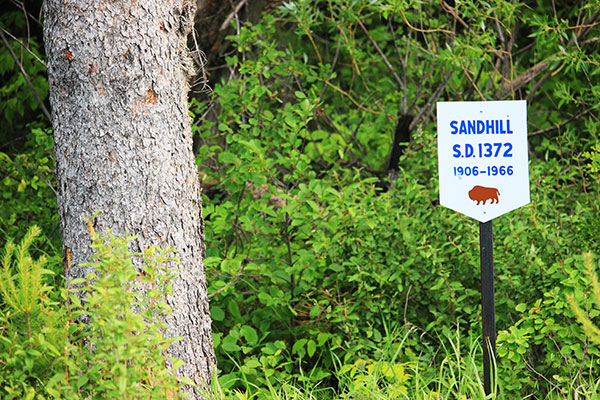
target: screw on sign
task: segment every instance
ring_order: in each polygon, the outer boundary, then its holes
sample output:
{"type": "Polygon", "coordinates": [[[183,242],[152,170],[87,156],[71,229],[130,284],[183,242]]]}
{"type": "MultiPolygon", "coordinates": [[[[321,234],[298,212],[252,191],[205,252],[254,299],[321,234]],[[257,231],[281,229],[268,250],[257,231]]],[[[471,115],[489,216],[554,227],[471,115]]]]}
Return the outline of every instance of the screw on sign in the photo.
{"type": "Polygon", "coordinates": [[[440,204],[480,221],[480,253],[481,275],[484,388],[486,395],[493,393],[495,372],[494,362],[496,337],[494,291],[493,233],[491,220],[530,202],[528,166],[526,101],[492,101],[487,102],[437,102],[439,180],[440,204]]]}

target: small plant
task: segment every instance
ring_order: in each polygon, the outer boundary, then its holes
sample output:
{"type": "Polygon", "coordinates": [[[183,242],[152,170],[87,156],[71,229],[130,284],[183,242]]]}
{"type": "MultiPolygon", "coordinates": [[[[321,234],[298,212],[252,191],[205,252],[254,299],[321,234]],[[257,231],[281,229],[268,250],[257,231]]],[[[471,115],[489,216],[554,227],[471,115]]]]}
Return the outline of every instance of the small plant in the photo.
{"type": "Polygon", "coordinates": [[[180,383],[172,370],[165,367],[170,364],[175,370],[181,366],[181,361],[168,357],[166,351],[170,344],[177,339],[165,337],[166,324],[163,319],[171,312],[165,300],[171,289],[168,283],[173,276],[168,264],[176,262],[171,250],[164,251],[155,247],[148,248],[141,254],[131,253],[128,249],[128,244],[134,237],[115,237],[110,230],[103,236],[95,232],[92,226],[88,224],[94,254],[90,263],[95,269],[84,279],[75,279],[69,282],[69,298],[76,311],[71,314],[74,319],[84,314],[90,316],[86,328],[78,330],[72,355],[67,363],[78,392],[86,395],[128,399],[178,398],[180,383]],[[77,293],[84,293],[85,303],[81,301],[77,293]],[[134,263],[134,259],[138,261],[139,268],[134,263]],[[82,371],[82,365],[87,367],[82,371]]]}
{"type": "Polygon", "coordinates": [[[584,257],[584,263],[586,267],[588,276],[590,280],[592,288],[592,305],[587,312],[581,309],[576,302],[574,294],[568,295],[567,299],[578,320],[582,324],[585,331],[592,341],[599,345],[600,345],[600,328],[593,323],[590,314],[596,315],[596,316],[600,314],[600,284],[597,275],[594,273],[592,265],[592,255],[588,252],[584,257]]]}
{"type": "MultiPolygon", "coordinates": [[[[53,144],[52,135],[50,129],[32,128],[27,130],[25,146],[19,153],[12,153],[5,147],[0,147],[0,200],[3,204],[0,208],[0,247],[4,247],[6,238],[21,236],[35,223],[48,237],[44,237],[37,241],[34,248],[45,252],[49,258],[58,258],[60,251],[60,239],[57,206],[55,192],[54,161],[52,157],[52,148],[53,144]]],[[[51,259],[49,266],[55,266],[51,259]]]]}
{"type": "Polygon", "coordinates": [[[95,270],[84,279],[68,281],[68,287],[59,289],[44,283],[43,276],[52,272],[44,269],[45,257],[33,260],[27,251],[40,231],[37,227],[32,227],[18,247],[8,240],[2,260],[0,281],[0,399],[34,399],[53,398],[60,399],[105,398],[136,399],[179,399],[181,386],[194,384],[176,376],[175,371],[183,364],[180,360],[167,356],[166,350],[177,338],[166,338],[164,321],[170,311],[165,299],[171,289],[169,283],[172,276],[170,264],[177,262],[171,251],[150,247],[140,254],[130,252],[127,246],[132,237],[116,237],[110,231],[103,235],[97,234],[89,224],[94,254],[90,263],[95,270]],[[51,292],[57,292],[64,305],[49,300],[51,292]],[[87,324],[80,323],[85,313],[87,324]]]}
{"type": "Polygon", "coordinates": [[[33,226],[27,233],[20,244],[16,246],[10,241],[6,243],[4,253],[2,259],[2,269],[0,272],[0,292],[3,296],[4,302],[8,305],[14,316],[23,316],[27,327],[27,338],[31,340],[32,334],[32,321],[43,308],[42,299],[47,288],[43,284],[41,275],[51,273],[51,272],[42,268],[47,259],[43,256],[34,261],[28,254],[29,248],[40,232],[39,228],[33,226]],[[12,260],[13,254],[16,255],[15,264],[17,273],[14,277],[12,274],[12,260]]]}
{"type": "Polygon", "coordinates": [[[584,152],[583,155],[590,163],[586,166],[588,172],[591,174],[597,174],[600,170],[600,144],[596,144],[592,147],[592,151],[584,152]]]}
{"type": "Polygon", "coordinates": [[[34,226],[29,229],[20,244],[16,245],[10,240],[5,244],[0,273],[0,345],[0,399],[33,399],[37,392],[47,393],[40,386],[52,386],[53,379],[63,370],[65,357],[61,350],[66,349],[68,333],[65,327],[65,315],[47,295],[53,288],[44,284],[44,275],[52,273],[45,269],[46,258],[43,256],[34,261],[28,251],[40,233],[40,229],[34,226]]]}

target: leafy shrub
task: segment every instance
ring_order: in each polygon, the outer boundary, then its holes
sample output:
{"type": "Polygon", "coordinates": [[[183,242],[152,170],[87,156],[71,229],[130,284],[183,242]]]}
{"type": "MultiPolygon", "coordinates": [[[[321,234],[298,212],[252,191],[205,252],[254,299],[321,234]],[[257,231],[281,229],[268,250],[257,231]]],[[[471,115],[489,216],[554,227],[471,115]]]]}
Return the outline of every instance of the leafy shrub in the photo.
{"type": "Polygon", "coordinates": [[[0,245],[4,245],[6,239],[22,235],[33,224],[37,224],[49,237],[37,243],[36,250],[48,257],[56,257],[60,252],[60,235],[55,191],[54,163],[52,151],[53,142],[51,134],[39,128],[35,128],[30,130],[23,148],[18,152],[0,152],[0,197],[4,206],[0,209],[0,245]]]}
{"type": "Polygon", "coordinates": [[[34,399],[39,386],[45,386],[55,373],[62,370],[64,365],[64,357],[63,350],[67,345],[68,332],[65,326],[64,315],[49,298],[48,293],[52,288],[44,284],[44,275],[52,273],[44,268],[46,261],[44,256],[35,261],[28,255],[28,250],[41,231],[34,226],[26,234],[20,244],[16,246],[10,241],[6,243],[2,259],[2,270],[0,274],[0,291],[2,298],[0,305],[0,361],[0,394],[2,398],[15,399],[34,399]],[[13,267],[17,274],[13,275],[13,267]],[[13,264],[13,254],[16,258],[13,264]]]}
{"type": "MultiPolygon", "coordinates": [[[[0,76],[2,83],[0,87],[0,147],[18,148],[30,129],[38,128],[49,122],[41,111],[40,103],[36,97],[36,93],[42,103],[48,96],[48,84],[46,74],[46,67],[44,63],[41,27],[29,20],[24,8],[13,8],[9,5],[0,16],[0,26],[2,38],[0,50],[0,76]],[[27,73],[27,78],[22,73],[19,63],[27,73]],[[27,81],[27,79],[35,90],[35,95],[27,81]]],[[[28,3],[28,11],[34,14],[39,14],[33,8],[40,8],[41,2],[28,3]]]]}
{"type": "MultiPolygon", "coordinates": [[[[385,321],[396,320],[425,332],[424,336],[407,338],[397,358],[397,364],[410,363],[426,352],[435,362],[440,342],[432,332],[442,332],[458,323],[463,337],[480,335],[479,248],[477,225],[467,218],[437,206],[437,159],[433,108],[436,100],[523,98],[530,94],[530,129],[532,204],[497,219],[495,229],[497,327],[499,331],[499,383],[509,398],[549,392],[598,375],[597,356],[582,329],[573,330],[574,315],[565,309],[564,295],[585,286],[576,260],[583,251],[598,251],[598,181],[577,158],[598,140],[598,120],[585,117],[598,98],[586,79],[587,60],[596,59],[591,46],[560,48],[563,32],[577,20],[571,10],[565,10],[565,22],[544,20],[546,5],[530,6],[501,2],[487,9],[467,0],[450,9],[436,3],[296,1],[284,4],[275,18],[267,15],[261,24],[244,26],[232,40],[238,51],[226,60],[234,74],[215,87],[211,104],[194,103],[196,117],[220,110],[215,122],[198,121],[194,129],[200,140],[198,160],[203,180],[208,269],[215,343],[221,371],[220,384],[227,390],[243,390],[263,397],[273,382],[296,381],[302,385],[322,385],[340,389],[340,378],[333,374],[336,364],[354,366],[361,360],[376,360],[374,348],[383,341],[385,321]],[[398,180],[387,166],[396,123],[403,114],[416,118],[397,168],[398,180]],[[538,82],[516,80],[507,86],[508,77],[527,77],[526,70],[539,61],[553,72],[538,82]],[[517,24],[524,33],[513,38],[514,59],[503,58],[496,45],[516,31],[517,24]],[[493,66],[504,63],[508,76],[493,66]],[[567,89],[560,81],[568,78],[573,83],[567,89]],[[564,112],[577,118],[563,119],[564,112]]],[[[592,11],[585,6],[580,10],[587,19],[592,11]]]]}
{"type": "Polygon", "coordinates": [[[587,271],[587,276],[590,281],[592,289],[592,306],[584,312],[578,305],[575,299],[575,295],[567,296],[570,306],[592,341],[600,345],[600,331],[591,321],[594,316],[600,314],[600,284],[598,279],[593,270],[592,263],[592,257],[590,253],[585,254],[585,264],[587,271]]]}
{"type": "Polygon", "coordinates": [[[170,312],[164,297],[170,292],[169,282],[171,275],[169,264],[177,262],[170,252],[151,247],[142,254],[131,254],[126,245],[131,238],[116,238],[110,232],[105,236],[96,234],[90,226],[95,253],[91,262],[95,267],[95,272],[82,279],[69,281],[69,288],[56,288],[44,283],[43,276],[52,273],[44,268],[46,263],[44,256],[34,261],[27,252],[40,230],[35,227],[30,229],[19,246],[7,242],[3,259],[3,269],[0,275],[0,292],[4,295],[0,307],[0,397],[8,399],[32,399],[124,398],[129,399],[178,398],[181,385],[192,383],[179,380],[172,371],[181,365],[181,361],[166,356],[165,350],[176,338],[164,337],[165,325],[162,319],[170,312]],[[141,272],[133,266],[132,257],[142,257],[144,262],[141,272]],[[58,291],[63,302],[52,301],[49,293],[58,291]],[[85,307],[75,293],[85,291],[85,307]],[[90,323],[84,324],[78,322],[85,313],[90,323]]]}
{"type": "MultiPolygon", "coordinates": [[[[42,111],[40,103],[48,100],[48,85],[43,53],[41,22],[32,16],[40,14],[41,1],[33,1],[26,5],[8,4],[0,18],[1,41],[0,48],[0,140],[0,200],[3,205],[0,209],[0,248],[4,248],[5,241],[9,238],[21,237],[31,225],[37,225],[48,237],[37,241],[31,250],[35,256],[44,255],[49,259],[49,266],[60,265],[58,258],[60,254],[60,235],[56,202],[52,135],[48,120],[42,111]]],[[[56,275],[45,278],[55,279],[55,284],[60,285],[62,280],[57,269],[56,275]]]]}

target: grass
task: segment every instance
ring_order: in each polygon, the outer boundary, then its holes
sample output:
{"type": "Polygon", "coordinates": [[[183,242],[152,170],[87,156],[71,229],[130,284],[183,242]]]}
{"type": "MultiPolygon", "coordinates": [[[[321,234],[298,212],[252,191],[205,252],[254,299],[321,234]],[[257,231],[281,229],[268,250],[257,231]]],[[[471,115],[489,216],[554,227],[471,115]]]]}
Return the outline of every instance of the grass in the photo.
{"type": "MultiPolygon", "coordinates": [[[[503,394],[501,379],[493,379],[498,383],[491,394],[486,396],[483,381],[482,352],[480,338],[472,337],[462,338],[458,329],[440,338],[441,346],[432,354],[423,354],[415,356],[413,360],[405,361],[404,346],[408,339],[417,336],[417,331],[414,327],[396,329],[386,335],[382,346],[376,359],[359,360],[351,364],[344,364],[338,361],[335,373],[339,383],[338,388],[324,387],[310,387],[300,382],[280,382],[263,387],[253,386],[245,391],[227,391],[217,390],[219,399],[256,400],[383,400],[391,399],[410,400],[490,400],[541,399],[536,394],[525,393],[518,397],[503,394]]],[[[555,387],[544,399],[551,400],[600,400],[600,377],[588,382],[568,382],[562,387],[555,387]]]]}

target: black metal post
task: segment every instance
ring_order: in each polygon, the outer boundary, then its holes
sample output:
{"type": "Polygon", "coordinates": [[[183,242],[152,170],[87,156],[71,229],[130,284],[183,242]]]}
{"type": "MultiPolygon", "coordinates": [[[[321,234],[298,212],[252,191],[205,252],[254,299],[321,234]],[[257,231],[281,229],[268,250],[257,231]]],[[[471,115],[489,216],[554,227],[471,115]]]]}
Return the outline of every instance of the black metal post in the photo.
{"type": "Polygon", "coordinates": [[[495,314],[494,285],[493,237],[493,227],[492,220],[484,223],[480,223],[480,251],[481,273],[482,313],[483,341],[484,388],[486,395],[490,394],[494,385],[495,373],[495,366],[494,362],[496,354],[496,337],[495,314]]]}

